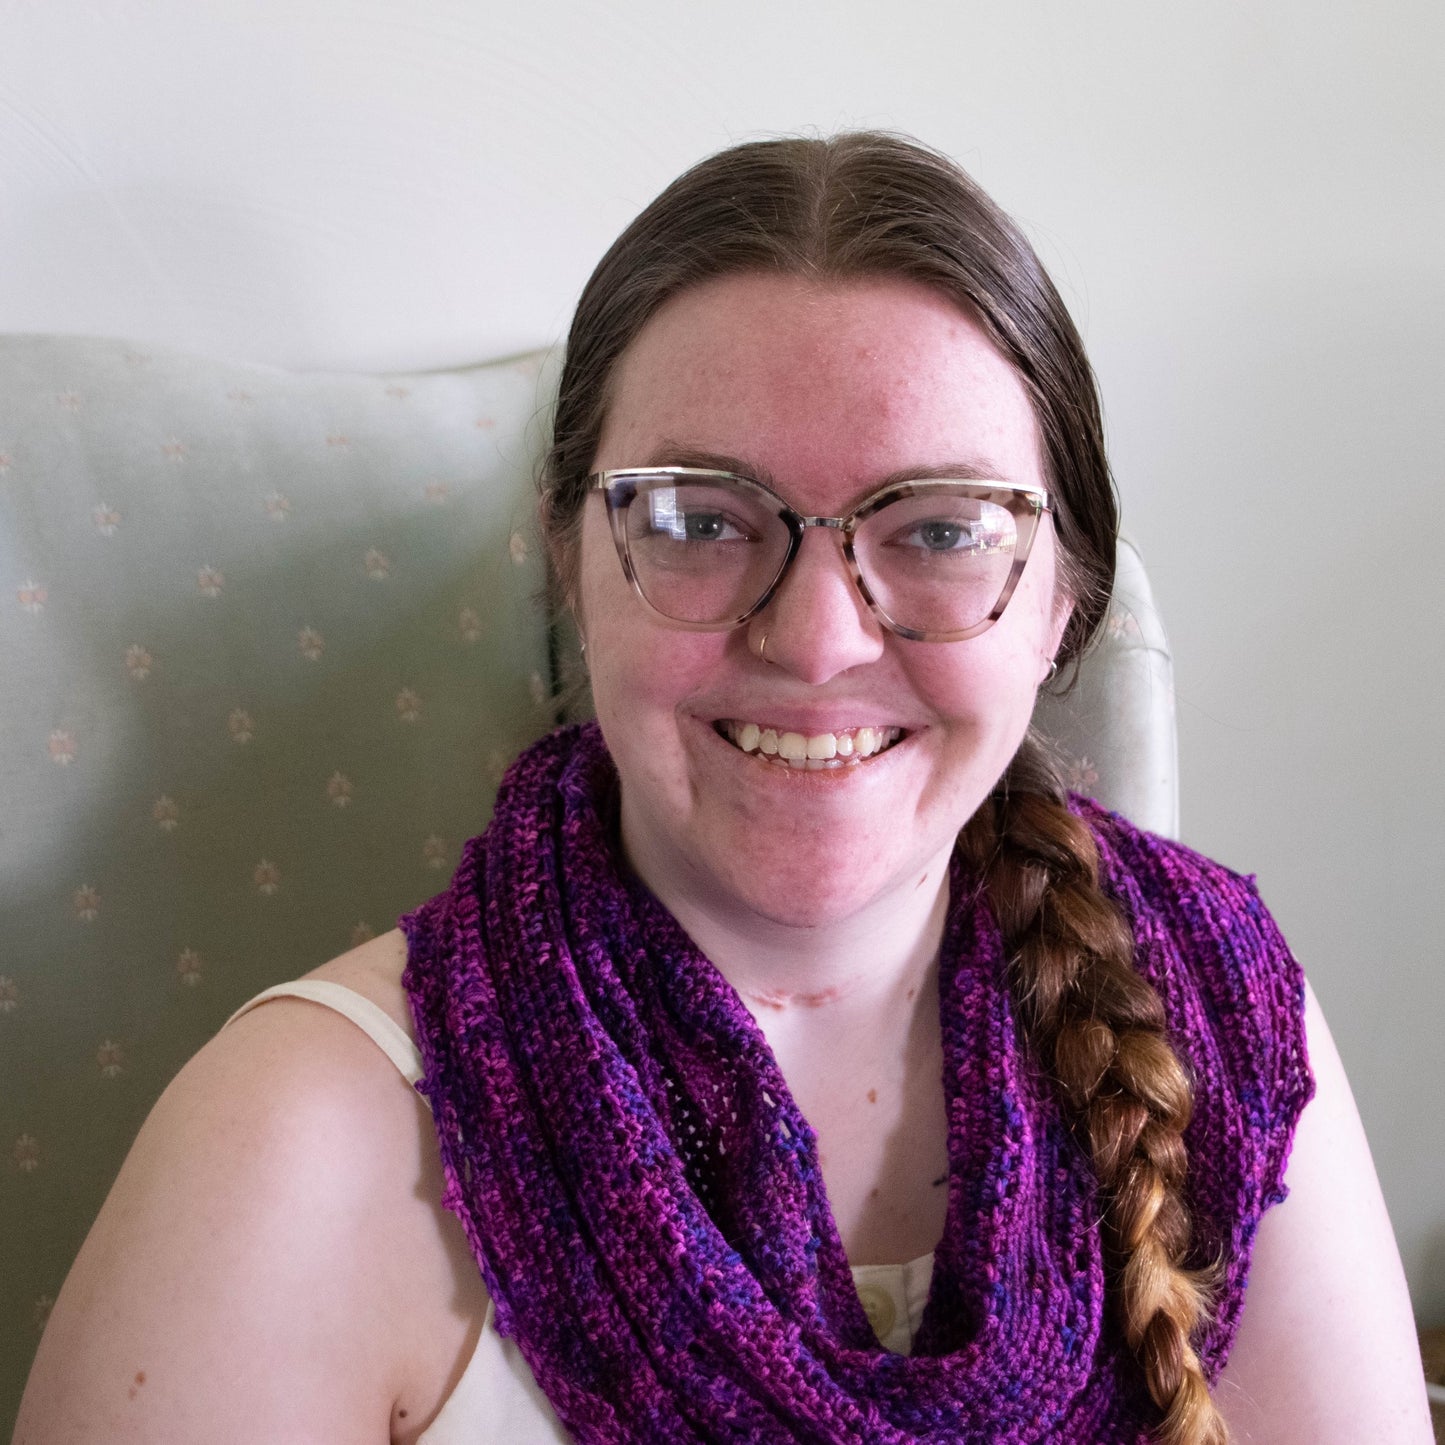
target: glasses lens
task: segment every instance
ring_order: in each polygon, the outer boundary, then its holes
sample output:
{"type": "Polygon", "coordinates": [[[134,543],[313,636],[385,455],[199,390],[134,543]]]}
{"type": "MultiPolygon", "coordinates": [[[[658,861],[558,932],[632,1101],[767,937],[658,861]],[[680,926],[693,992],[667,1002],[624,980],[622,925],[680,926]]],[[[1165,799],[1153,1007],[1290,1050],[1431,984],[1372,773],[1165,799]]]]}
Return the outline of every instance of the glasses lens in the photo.
{"type": "Polygon", "coordinates": [[[665,616],[682,622],[715,623],[736,619],[748,611],[775,580],[790,545],[788,528],[763,497],[735,484],[702,480],[683,484],[643,483],[626,511],[627,551],[638,585],[649,603],[665,616]]]}
{"type": "Polygon", "coordinates": [[[954,632],[973,628],[990,616],[1008,582],[1021,541],[1018,522],[1006,506],[962,492],[932,489],[894,498],[869,515],[855,532],[854,551],[859,568],[877,604],[898,625],[923,632],[954,632]]]}

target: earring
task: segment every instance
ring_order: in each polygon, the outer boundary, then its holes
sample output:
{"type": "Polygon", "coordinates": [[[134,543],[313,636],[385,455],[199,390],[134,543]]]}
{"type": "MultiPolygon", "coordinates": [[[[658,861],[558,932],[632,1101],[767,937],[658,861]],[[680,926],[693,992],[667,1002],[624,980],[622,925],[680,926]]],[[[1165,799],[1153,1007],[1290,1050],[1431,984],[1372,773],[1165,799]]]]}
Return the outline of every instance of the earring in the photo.
{"type": "Polygon", "coordinates": [[[1057,676],[1059,672],[1059,664],[1057,658],[1054,657],[1049,660],[1049,669],[1047,674],[1040,686],[1045,686],[1052,682],[1057,676]]]}

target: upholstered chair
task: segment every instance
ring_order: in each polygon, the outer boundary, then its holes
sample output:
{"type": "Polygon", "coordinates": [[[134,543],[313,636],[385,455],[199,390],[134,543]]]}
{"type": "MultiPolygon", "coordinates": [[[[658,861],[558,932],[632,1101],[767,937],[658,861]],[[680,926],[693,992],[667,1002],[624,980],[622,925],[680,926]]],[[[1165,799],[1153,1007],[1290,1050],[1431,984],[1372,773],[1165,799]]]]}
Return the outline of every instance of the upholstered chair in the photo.
{"type": "MultiPolygon", "coordinates": [[[[554,367],[542,354],[447,372],[375,376],[305,373],[210,360],[118,341],[35,336],[0,338],[0,1197],[0,1421],[11,1419],[48,1309],[142,1119],[166,1083],[244,999],[372,936],[445,884],[463,841],[482,827],[506,762],[559,718],[559,680],[570,673],[568,630],[547,617],[532,501],[554,367]]],[[[1038,723],[1055,741],[1071,784],[1161,832],[1177,831],[1173,697],[1168,649],[1136,551],[1126,545],[1110,620],[1070,695],[1041,702],[1038,723]]]]}

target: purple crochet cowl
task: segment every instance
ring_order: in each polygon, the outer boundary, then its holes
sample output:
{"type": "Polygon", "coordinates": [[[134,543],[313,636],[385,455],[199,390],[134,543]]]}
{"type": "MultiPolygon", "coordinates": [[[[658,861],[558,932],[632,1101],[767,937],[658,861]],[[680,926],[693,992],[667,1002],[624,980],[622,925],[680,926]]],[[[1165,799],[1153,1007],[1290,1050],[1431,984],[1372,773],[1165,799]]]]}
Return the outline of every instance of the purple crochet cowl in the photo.
{"type": "MultiPolygon", "coordinates": [[[[410,948],[406,977],[446,1176],[445,1204],[461,1219],[494,1303],[496,1328],[517,1344],[569,1433],[584,1442],[1143,1442],[1160,1417],[1107,1302],[1096,1180],[1049,1083],[1020,1040],[997,926],[957,862],[939,971],[950,1157],[947,1219],[920,1328],[909,1358],[883,1351],[866,1321],[826,1199],[815,1143],[762,1034],[736,993],[618,858],[615,770],[594,724],[553,733],[510,769],[486,834],[468,844],[451,888],[402,920],[410,948]]],[[[1198,1345],[1211,1379],[1222,1369],[1236,1330],[1259,1216],[1279,1198],[1293,1126],[1312,1089],[1303,1045],[1303,978],[1250,881],[1078,799],[1074,806],[1099,839],[1106,888],[1133,921],[1139,969],[1160,989],[1175,1045],[1197,1081],[1188,1184],[1198,1259],[1223,1261],[1218,1309],[1198,1345]]]]}

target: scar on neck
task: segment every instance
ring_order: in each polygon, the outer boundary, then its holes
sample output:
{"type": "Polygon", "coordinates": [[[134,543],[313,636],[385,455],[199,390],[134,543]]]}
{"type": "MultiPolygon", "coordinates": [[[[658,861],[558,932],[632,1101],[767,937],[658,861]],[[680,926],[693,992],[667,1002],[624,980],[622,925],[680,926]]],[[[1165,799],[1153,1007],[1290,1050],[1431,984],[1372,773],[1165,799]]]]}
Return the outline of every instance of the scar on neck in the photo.
{"type": "Polygon", "coordinates": [[[744,995],[747,1000],[764,1008],[779,1011],[792,1007],[817,1008],[836,1001],[844,996],[845,990],[838,986],[832,986],[815,992],[792,993],[782,990],[771,990],[759,993],[748,993],[744,995]]]}

